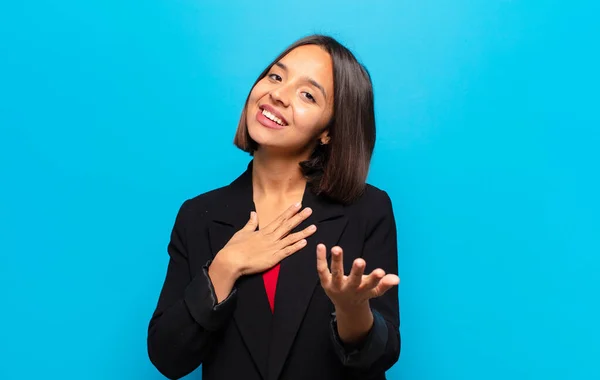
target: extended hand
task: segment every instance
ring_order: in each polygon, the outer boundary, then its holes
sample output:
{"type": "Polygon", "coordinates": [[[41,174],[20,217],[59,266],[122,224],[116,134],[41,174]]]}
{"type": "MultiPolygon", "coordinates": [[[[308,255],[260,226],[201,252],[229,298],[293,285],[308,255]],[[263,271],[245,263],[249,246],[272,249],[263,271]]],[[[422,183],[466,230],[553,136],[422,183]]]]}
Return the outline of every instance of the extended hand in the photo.
{"type": "Polygon", "coordinates": [[[350,310],[362,305],[372,298],[379,297],[394,286],[398,285],[400,280],[398,276],[393,274],[386,274],[385,271],[379,268],[375,269],[368,275],[364,275],[366,264],[365,260],[359,258],[354,261],[350,274],[346,276],[344,273],[343,262],[343,250],[337,246],[332,248],[331,271],[329,269],[326,256],[326,246],[320,243],[317,247],[317,269],[320,279],[321,284],[327,295],[336,307],[336,309],[350,310]]]}

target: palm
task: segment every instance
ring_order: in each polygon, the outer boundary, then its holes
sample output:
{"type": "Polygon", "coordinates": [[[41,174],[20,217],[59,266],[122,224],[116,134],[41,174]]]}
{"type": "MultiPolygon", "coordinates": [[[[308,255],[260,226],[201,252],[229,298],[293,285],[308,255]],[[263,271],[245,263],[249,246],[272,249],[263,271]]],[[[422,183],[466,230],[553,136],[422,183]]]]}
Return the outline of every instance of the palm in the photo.
{"type": "Polygon", "coordinates": [[[326,254],[326,247],[322,244],[317,245],[317,268],[322,286],[328,296],[335,305],[342,306],[348,306],[360,304],[365,302],[372,298],[379,297],[394,286],[399,285],[399,276],[392,274],[387,274],[381,269],[376,269],[367,275],[363,274],[367,263],[362,259],[356,259],[353,263],[352,268],[349,274],[345,276],[343,265],[343,250],[339,247],[332,248],[331,271],[327,263],[326,254]]]}

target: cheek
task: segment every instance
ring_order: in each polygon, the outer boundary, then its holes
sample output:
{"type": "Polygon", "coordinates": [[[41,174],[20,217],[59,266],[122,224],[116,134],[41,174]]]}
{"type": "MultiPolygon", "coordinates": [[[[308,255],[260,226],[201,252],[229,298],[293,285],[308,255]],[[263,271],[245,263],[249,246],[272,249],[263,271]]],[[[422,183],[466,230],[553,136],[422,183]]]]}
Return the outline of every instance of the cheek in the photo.
{"type": "Polygon", "coordinates": [[[263,82],[264,81],[259,81],[252,89],[249,96],[248,100],[248,104],[250,108],[252,106],[268,93],[268,85],[263,82]]]}
{"type": "Polygon", "coordinates": [[[320,130],[323,126],[323,113],[319,110],[315,109],[311,109],[307,107],[298,107],[295,112],[295,123],[298,128],[302,130],[302,132],[308,134],[312,134],[320,130]]]}
{"type": "Polygon", "coordinates": [[[257,86],[255,86],[250,93],[248,100],[248,105],[250,106],[259,99],[260,95],[259,97],[260,88],[257,86]]]}
{"type": "Polygon", "coordinates": [[[255,88],[251,91],[247,101],[246,110],[247,115],[246,116],[246,122],[249,126],[252,119],[253,120],[257,111],[257,102],[261,99],[262,95],[261,89],[259,86],[255,86],[255,88]]]}

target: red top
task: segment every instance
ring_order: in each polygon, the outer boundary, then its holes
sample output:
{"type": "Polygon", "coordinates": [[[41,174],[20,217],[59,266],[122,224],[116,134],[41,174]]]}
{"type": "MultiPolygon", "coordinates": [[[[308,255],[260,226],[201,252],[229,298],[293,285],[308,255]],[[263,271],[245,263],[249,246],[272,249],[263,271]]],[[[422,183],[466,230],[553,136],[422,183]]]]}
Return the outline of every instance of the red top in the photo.
{"type": "Polygon", "coordinates": [[[278,264],[267,271],[263,275],[263,279],[266,291],[270,306],[272,312],[274,312],[274,307],[276,288],[280,267],[280,264],[278,264]]]}

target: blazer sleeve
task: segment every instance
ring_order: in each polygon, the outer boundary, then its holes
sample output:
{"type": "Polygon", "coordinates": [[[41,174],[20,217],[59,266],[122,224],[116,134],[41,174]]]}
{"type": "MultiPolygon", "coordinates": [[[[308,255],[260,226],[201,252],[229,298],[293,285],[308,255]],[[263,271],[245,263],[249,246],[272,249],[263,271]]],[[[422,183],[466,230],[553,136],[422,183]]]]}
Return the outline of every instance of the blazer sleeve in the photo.
{"type": "MultiPolygon", "coordinates": [[[[342,343],[337,332],[335,314],[332,320],[332,336],[338,355],[347,369],[347,379],[360,379],[379,378],[396,363],[399,357],[401,344],[399,325],[399,308],[398,289],[396,285],[380,297],[369,300],[374,317],[374,324],[364,341],[357,346],[347,346],[342,343]]],[[[387,273],[398,274],[397,241],[396,225],[391,201],[386,192],[377,189],[377,196],[368,205],[368,211],[371,215],[362,256],[366,263],[366,274],[379,267],[387,273]]]]}
{"type": "Polygon", "coordinates": [[[189,263],[189,253],[186,246],[186,229],[190,224],[194,215],[190,209],[189,199],[180,208],[173,228],[168,246],[169,261],[165,280],[161,290],[157,306],[149,322],[147,345],[149,358],[155,367],[167,378],[176,379],[183,377],[200,366],[213,345],[220,328],[231,318],[235,305],[237,292],[235,288],[226,299],[217,304],[217,298],[208,274],[211,256],[206,243],[205,252],[193,252],[207,262],[200,273],[193,275],[189,263]]]}

